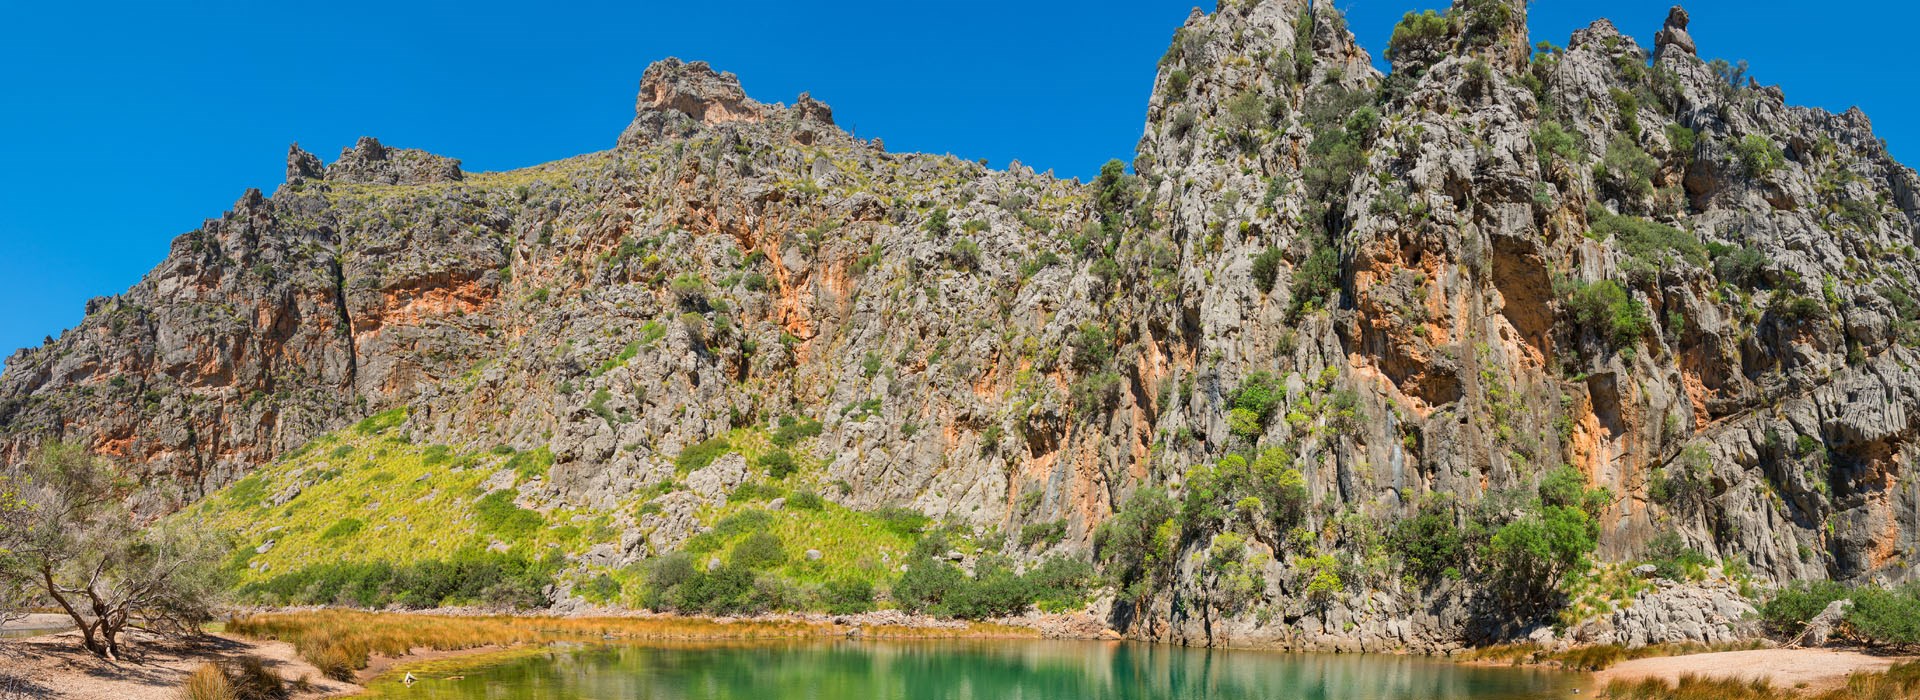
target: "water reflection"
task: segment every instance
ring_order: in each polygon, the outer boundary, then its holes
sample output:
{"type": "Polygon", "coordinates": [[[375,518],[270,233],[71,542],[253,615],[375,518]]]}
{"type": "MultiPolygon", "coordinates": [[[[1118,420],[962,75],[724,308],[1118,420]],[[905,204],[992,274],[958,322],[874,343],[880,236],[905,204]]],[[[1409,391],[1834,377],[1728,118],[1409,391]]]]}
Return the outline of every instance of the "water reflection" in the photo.
{"type": "Polygon", "coordinates": [[[1309,655],[1197,649],[1129,643],[1026,641],[861,642],[839,641],[751,645],[619,646],[565,649],[505,663],[457,680],[429,679],[408,690],[394,689],[393,697],[445,700],[488,698],[570,699],[757,700],[866,698],[968,700],[1041,700],[1217,698],[1296,698],[1302,700],[1516,700],[1565,696],[1577,679],[1543,671],[1468,667],[1421,658],[1362,655],[1309,655]]]}

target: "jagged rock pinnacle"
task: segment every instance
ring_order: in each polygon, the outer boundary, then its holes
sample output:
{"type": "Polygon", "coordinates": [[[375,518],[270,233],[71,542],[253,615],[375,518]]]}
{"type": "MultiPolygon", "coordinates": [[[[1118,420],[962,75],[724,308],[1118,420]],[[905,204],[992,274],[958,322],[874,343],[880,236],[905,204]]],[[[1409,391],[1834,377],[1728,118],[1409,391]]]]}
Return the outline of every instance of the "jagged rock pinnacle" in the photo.
{"type": "Polygon", "coordinates": [[[1687,30],[1690,19],[1688,13],[1681,7],[1677,5],[1672,7],[1664,26],[1655,36],[1656,52],[1663,53],[1670,46],[1689,55],[1697,54],[1696,44],[1687,30]]]}
{"type": "Polygon", "coordinates": [[[320,159],[315,155],[301,148],[296,142],[289,146],[286,170],[286,181],[291,183],[307,179],[317,179],[324,176],[324,167],[320,159]]]}

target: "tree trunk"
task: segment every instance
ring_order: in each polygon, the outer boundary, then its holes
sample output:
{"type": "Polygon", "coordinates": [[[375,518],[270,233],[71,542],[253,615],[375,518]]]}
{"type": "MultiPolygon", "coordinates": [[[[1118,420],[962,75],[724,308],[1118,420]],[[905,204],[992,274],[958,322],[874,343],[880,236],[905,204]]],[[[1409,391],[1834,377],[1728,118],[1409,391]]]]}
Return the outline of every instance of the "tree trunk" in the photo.
{"type": "Polygon", "coordinates": [[[55,582],[51,568],[43,565],[40,569],[43,585],[46,591],[72,619],[81,633],[84,648],[91,653],[107,659],[118,660],[117,647],[110,633],[103,642],[95,632],[105,630],[105,619],[99,619],[91,623],[71,604],[55,582]]]}

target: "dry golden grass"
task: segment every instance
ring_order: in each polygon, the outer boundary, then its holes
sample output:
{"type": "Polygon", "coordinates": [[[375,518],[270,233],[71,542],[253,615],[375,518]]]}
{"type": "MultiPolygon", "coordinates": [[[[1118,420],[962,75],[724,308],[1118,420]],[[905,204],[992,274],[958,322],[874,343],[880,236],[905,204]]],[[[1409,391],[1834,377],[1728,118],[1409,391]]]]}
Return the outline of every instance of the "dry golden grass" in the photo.
{"type": "Polygon", "coordinates": [[[1656,678],[1629,682],[1615,681],[1607,685],[1602,697],[1617,700],[1920,700],[1920,661],[1895,665],[1883,673],[1857,673],[1850,676],[1844,687],[1817,694],[1803,694],[1793,690],[1776,689],[1763,680],[1740,681],[1683,676],[1674,684],[1656,678]]]}
{"type": "Polygon", "coordinates": [[[188,678],[179,696],[183,700],[235,700],[234,690],[224,671],[216,663],[205,663],[198,667],[188,678]]]}
{"type": "Polygon", "coordinates": [[[1547,650],[1532,644],[1496,645],[1477,649],[1464,656],[1465,660],[1481,662],[1505,662],[1517,665],[1553,665],[1576,671],[1598,671],[1624,661],[1637,659],[1765,648],[1767,644],[1758,640],[1716,644],[1683,643],[1661,644],[1632,648],[1615,645],[1590,645],[1557,652],[1547,650]]]}
{"type": "MultiPolygon", "coordinates": [[[[351,681],[356,671],[367,667],[372,654],[398,658],[418,649],[444,651],[565,641],[759,640],[847,635],[853,628],[839,625],[792,620],[749,620],[722,622],[699,618],[665,617],[629,618],[578,618],[482,616],[452,616],[327,610],[257,614],[231,618],[225,623],[227,632],[257,639],[274,639],[292,643],[299,654],[331,678],[351,681]]],[[[1029,629],[983,624],[952,628],[926,628],[899,626],[872,626],[861,629],[864,636],[880,638],[962,638],[1031,637],[1037,634],[1029,629]]]]}

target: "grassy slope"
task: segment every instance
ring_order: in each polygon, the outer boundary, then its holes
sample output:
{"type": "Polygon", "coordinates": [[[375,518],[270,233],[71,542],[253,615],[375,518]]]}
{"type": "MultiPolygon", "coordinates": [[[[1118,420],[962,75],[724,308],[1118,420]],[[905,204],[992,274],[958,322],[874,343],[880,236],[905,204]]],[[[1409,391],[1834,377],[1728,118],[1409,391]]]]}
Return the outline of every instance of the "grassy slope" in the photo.
{"type": "MultiPolygon", "coordinates": [[[[382,561],[396,564],[447,557],[460,548],[503,547],[533,560],[554,549],[576,556],[601,543],[618,544],[623,533],[614,513],[566,509],[542,512],[512,505],[512,485],[543,477],[551,458],[542,451],[463,453],[440,446],[411,444],[398,428],[405,414],[397,411],[377,415],[352,428],[320,437],[279,461],[206,498],[173,517],[230,534],[235,547],[226,564],[242,586],[321,563],[382,561]],[[274,544],[264,553],[256,549],[270,540],[274,544]]],[[[767,510],[770,499],[836,488],[819,482],[820,461],[801,456],[799,471],[776,483],[763,474],[724,506],[702,508],[700,522],[723,527],[688,544],[698,561],[727,555],[748,532],[762,528],[781,537],[787,561],[773,570],[801,585],[811,585],[847,575],[885,586],[920,536],[880,516],[825,502],[817,509],[767,510]],[[725,526],[729,518],[758,525],[738,530],[725,526]],[[809,561],[804,554],[809,548],[822,552],[820,560],[809,561]]],[[[639,567],[611,570],[575,568],[565,575],[579,584],[604,574],[620,585],[611,597],[582,593],[594,601],[635,605],[642,581],[639,567]]],[[[728,435],[732,448],[753,462],[773,448],[764,432],[742,429],[728,435]]],[[[681,487],[677,483],[637,493],[620,507],[637,523],[651,500],[681,487]]],[[[948,539],[960,550],[977,551],[967,536],[948,539]]]]}

